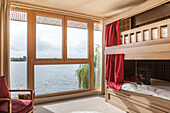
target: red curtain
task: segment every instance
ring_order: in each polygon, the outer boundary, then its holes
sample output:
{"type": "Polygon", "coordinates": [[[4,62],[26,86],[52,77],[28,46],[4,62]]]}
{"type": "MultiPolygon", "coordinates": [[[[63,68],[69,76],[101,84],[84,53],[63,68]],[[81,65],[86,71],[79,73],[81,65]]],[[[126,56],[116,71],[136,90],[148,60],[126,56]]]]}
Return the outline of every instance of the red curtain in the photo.
{"type": "MultiPolygon", "coordinates": [[[[124,82],[124,55],[122,54],[115,54],[111,55],[106,55],[106,59],[105,72],[105,78],[107,81],[107,83],[108,87],[118,90],[120,90],[121,87],[124,82]]],[[[120,45],[121,43],[120,34],[119,25],[119,21],[117,21],[115,22],[105,26],[105,45],[106,47],[116,45],[120,45]]]]}
{"type": "Polygon", "coordinates": [[[120,34],[119,25],[119,21],[117,21],[115,22],[105,26],[105,45],[106,47],[116,45],[120,45],[121,43],[120,34]]]}

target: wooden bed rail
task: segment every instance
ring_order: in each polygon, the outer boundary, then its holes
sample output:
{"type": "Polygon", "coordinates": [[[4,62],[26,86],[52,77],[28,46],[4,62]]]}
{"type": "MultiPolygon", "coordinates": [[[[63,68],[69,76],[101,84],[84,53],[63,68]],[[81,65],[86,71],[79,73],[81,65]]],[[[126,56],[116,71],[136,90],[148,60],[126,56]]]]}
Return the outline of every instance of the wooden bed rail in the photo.
{"type": "Polygon", "coordinates": [[[122,45],[123,44],[129,44],[139,42],[151,40],[158,40],[162,38],[167,38],[169,37],[170,39],[170,19],[166,19],[168,20],[165,20],[151,24],[144,26],[133,29],[127,31],[121,32],[122,45]]]}
{"type": "Polygon", "coordinates": [[[133,29],[122,32],[121,33],[122,41],[122,45],[115,46],[105,47],[105,55],[110,54],[122,54],[122,52],[125,56],[125,59],[130,60],[142,60],[146,59],[151,60],[170,60],[170,19],[166,19],[168,20],[165,20],[151,24],[133,29]]]}

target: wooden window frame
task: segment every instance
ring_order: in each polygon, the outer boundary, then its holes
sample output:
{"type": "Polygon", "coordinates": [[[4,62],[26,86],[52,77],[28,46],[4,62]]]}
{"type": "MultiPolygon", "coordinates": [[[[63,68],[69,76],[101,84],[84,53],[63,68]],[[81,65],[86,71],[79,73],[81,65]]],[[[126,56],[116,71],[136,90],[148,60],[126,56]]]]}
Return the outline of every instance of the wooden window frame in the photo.
{"type": "Polygon", "coordinates": [[[83,89],[72,91],[61,92],[49,94],[39,95],[36,96],[36,98],[41,98],[55,96],[71,94],[89,91],[95,90],[99,90],[102,88],[94,88],[94,68],[93,64],[94,64],[93,38],[93,34],[94,26],[93,27],[94,22],[97,23],[95,22],[102,23],[100,22],[82,18],[67,16],[62,15],[58,14],[51,13],[39,11],[35,11],[27,9],[17,8],[10,8],[12,9],[22,11],[26,11],[28,16],[27,17],[27,26],[28,24],[27,35],[27,88],[29,89],[33,89],[34,91],[34,82],[35,84],[34,77],[34,65],[52,65],[71,64],[89,64],[89,88],[87,89],[83,89]],[[40,59],[36,58],[36,15],[46,16],[51,17],[61,18],[62,20],[62,29],[63,35],[62,44],[62,59],[40,59]],[[67,39],[67,20],[79,21],[88,23],[88,59],[68,59],[67,56],[67,46],[65,42],[67,39]]]}
{"type": "Polygon", "coordinates": [[[27,12],[27,89],[33,89],[30,87],[31,81],[31,75],[30,77],[31,73],[31,69],[30,71],[31,67],[30,69],[31,65],[30,64],[32,63],[28,62],[31,60],[29,60],[30,58],[29,54],[31,53],[31,48],[29,44],[30,42],[30,37],[32,36],[32,32],[30,31],[31,27],[32,20],[30,19],[31,17],[31,11],[27,9],[19,8],[10,7],[12,8],[10,9],[21,11],[27,12]]]}
{"type": "MultiPolygon", "coordinates": [[[[33,58],[35,62],[40,62],[45,61],[49,62],[47,61],[52,61],[56,62],[53,60],[62,61],[63,61],[64,53],[64,49],[63,51],[64,45],[64,41],[63,40],[64,36],[62,36],[62,58],[60,59],[53,59],[49,58],[51,59],[46,58],[48,59],[44,58],[36,58],[36,17],[37,15],[44,16],[52,17],[62,19],[62,25],[64,25],[64,16],[55,14],[48,13],[37,11],[33,11],[33,23],[34,31],[32,31],[34,35],[34,57],[33,58]]],[[[62,34],[64,34],[64,27],[62,27],[62,34]]]]}
{"type": "Polygon", "coordinates": [[[65,25],[66,23],[65,28],[66,28],[65,30],[66,32],[65,33],[66,37],[65,35],[65,42],[67,39],[67,22],[68,20],[80,22],[84,22],[88,24],[88,58],[82,59],[84,58],[77,58],[79,59],[73,58],[67,58],[67,43],[66,46],[66,52],[65,50],[66,54],[66,60],[71,60],[69,61],[74,60],[90,60],[91,59],[90,56],[91,58],[90,51],[91,47],[90,49],[91,45],[90,47],[90,37],[91,39],[90,32],[91,27],[90,29],[91,26],[90,25],[90,20],[77,18],[73,17],[66,16],[65,19],[65,25]]]}

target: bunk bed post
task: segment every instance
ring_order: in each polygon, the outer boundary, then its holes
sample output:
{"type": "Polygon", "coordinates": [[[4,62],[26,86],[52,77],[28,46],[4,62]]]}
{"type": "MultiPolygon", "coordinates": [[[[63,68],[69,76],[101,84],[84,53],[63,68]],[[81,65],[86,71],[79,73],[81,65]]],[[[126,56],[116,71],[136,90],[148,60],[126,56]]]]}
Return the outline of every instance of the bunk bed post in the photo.
{"type": "Polygon", "coordinates": [[[137,33],[135,31],[134,35],[135,43],[137,42],[137,33]]]}
{"type": "Polygon", "coordinates": [[[161,37],[161,27],[159,25],[157,28],[158,31],[157,36],[158,34],[158,39],[162,38],[161,37]]]}
{"type": "Polygon", "coordinates": [[[105,101],[108,102],[108,96],[107,87],[106,80],[105,82],[105,101]]]}
{"type": "Polygon", "coordinates": [[[150,27],[149,32],[149,40],[152,40],[152,29],[150,27]]]}
{"type": "Polygon", "coordinates": [[[128,37],[128,42],[131,43],[131,36],[129,32],[128,37]]]}
{"type": "Polygon", "coordinates": [[[144,41],[144,31],[142,29],[141,34],[141,41],[144,41]]]}
{"type": "Polygon", "coordinates": [[[102,39],[102,74],[101,87],[101,93],[104,94],[105,92],[105,64],[106,58],[104,54],[105,48],[105,29],[104,20],[101,22],[103,23],[103,27],[102,32],[103,30],[102,39]]]}
{"type": "Polygon", "coordinates": [[[122,37],[123,35],[122,40],[122,44],[125,44],[125,37],[123,33],[122,37]]]}
{"type": "Polygon", "coordinates": [[[170,24],[167,25],[168,34],[168,38],[170,38],[170,24]]]}

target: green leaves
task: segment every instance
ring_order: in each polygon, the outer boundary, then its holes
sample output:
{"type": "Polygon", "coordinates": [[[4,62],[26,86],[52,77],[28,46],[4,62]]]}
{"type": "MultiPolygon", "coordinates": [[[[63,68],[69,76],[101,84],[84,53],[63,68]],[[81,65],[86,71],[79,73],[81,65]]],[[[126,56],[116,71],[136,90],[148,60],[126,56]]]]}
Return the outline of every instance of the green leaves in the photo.
{"type": "Polygon", "coordinates": [[[78,79],[79,83],[79,88],[82,89],[87,89],[89,85],[89,81],[88,83],[89,79],[88,78],[89,72],[89,68],[88,64],[81,64],[78,69],[77,72],[78,79]]]}
{"type": "MultiPolygon", "coordinates": [[[[80,64],[79,68],[77,69],[76,74],[78,77],[79,85],[79,89],[85,89],[89,88],[89,65],[87,64],[80,64]]],[[[100,65],[99,66],[100,62],[99,64],[100,60],[99,62],[100,58],[99,45],[100,44],[97,44],[94,51],[94,83],[95,81],[95,77],[96,73],[95,69],[97,68],[101,68],[99,67],[100,65]]]]}

